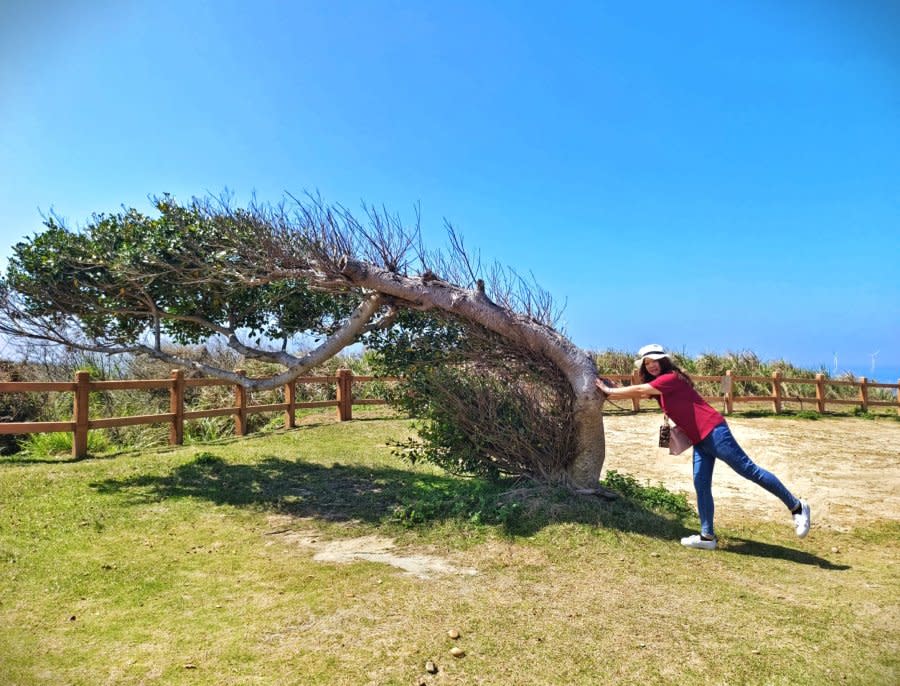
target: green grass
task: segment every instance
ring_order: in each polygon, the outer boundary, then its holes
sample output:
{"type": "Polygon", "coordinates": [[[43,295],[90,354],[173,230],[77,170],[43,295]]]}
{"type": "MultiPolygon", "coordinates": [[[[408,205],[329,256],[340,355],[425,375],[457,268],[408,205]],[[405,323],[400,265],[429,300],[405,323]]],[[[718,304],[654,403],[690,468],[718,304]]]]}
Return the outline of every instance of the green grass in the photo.
{"type": "MultiPolygon", "coordinates": [[[[51,460],[70,457],[72,453],[73,437],[72,433],[51,432],[45,433],[28,434],[23,440],[21,450],[8,459],[19,460],[51,460]]],[[[110,450],[110,443],[102,432],[92,430],[88,435],[88,451],[94,454],[110,450]]]]}
{"type": "Polygon", "coordinates": [[[898,681],[898,522],[876,522],[848,533],[822,528],[800,543],[786,526],[741,518],[720,520],[721,550],[710,554],[680,548],[676,539],[697,527],[681,496],[625,475],[607,474],[607,483],[627,496],[611,503],[527,483],[485,484],[397,461],[387,441],[408,436],[409,424],[375,411],[357,413],[360,420],[338,425],[330,412],[306,417],[299,429],[182,448],[67,461],[19,458],[0,461],[0,684],[329,684],[608,684],[892,684],[898,681]],[[478,571],[474,576],[449,574],[423,579],[366,559],[346,564],[317,562],[314,544],[369,536],[395,540],[399,553],[431,555],[478,571]],[[436,676],[423,671],[429,658],[440,667],[436,676]],[[447,653],[454,644],[467,651],[459,660],[447,653]],[[452,626],[463,634],[456,642],[446,636],[452,626]]]}

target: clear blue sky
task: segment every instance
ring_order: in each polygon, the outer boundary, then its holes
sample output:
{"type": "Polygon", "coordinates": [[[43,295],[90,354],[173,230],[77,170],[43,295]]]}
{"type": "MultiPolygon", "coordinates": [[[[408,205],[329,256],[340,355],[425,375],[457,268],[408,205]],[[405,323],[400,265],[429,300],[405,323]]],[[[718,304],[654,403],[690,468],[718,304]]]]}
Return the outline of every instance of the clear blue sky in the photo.
{"type": "Polygon", "coordinates": [[[691,353],[753,350],[765,359],[784,357],[801,364],[869,370],[875,351],[876,375],[900,368],[900,5],[889,0],[798,2],[412,2],[49,1],[5,0],[0,5],[0,257],[4,262],[12,245],[41,228],[40,213],[53,209],[76,227],[96,211],[115,211],[122,205],[148,209],[148,195],[170,192],[183,199],[229,188],[241,199],[278,200],[284,192],[319,191],[329,200],[355,207],[362,201],[384,205],[410,218],[420,202],[428,243],[444,246],[443,219],[452,222],[485,259],[496,259],[534,277],[565,304],[565,329],[581,347],[635,350],[648,341],[691,353]]]}

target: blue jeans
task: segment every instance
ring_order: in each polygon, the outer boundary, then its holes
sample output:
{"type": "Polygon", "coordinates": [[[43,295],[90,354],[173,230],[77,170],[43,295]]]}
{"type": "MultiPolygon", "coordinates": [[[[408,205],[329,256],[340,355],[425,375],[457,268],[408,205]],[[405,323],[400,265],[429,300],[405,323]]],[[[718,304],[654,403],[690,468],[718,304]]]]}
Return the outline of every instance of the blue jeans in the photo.
{"type": "Polygon", "coordinates": [[[723,422],[715,427],[702,441],[694,446],[693,459],[693,475],[702,534],[713,536],[714,503],[711,489],[713,469],[717,458],[729,465],[735,472],[759,485],[777,497],[792,511],[800,502],[783,484],[775,475],[755,464],[738,444],[731,433],[727,423],[723,422]]]}

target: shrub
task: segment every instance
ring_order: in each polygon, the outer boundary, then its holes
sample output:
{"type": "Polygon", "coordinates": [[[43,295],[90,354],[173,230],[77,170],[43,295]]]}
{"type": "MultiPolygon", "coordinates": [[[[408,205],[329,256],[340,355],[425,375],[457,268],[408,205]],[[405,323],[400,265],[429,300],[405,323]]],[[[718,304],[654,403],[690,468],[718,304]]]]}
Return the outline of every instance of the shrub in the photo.
{"type": "MultiPolygon", "coordinates": [[[[7,422],[22,422],[37,421],[41,415],[42,408],[47,401],[47,394],[37,393],[2,393],[0,397],[0,421],[7,422]]],[[[23,380],[24,372],[22,365],[10,362],[0,361],[0,381],[7,381],[14,382],[23,380]]],[[[1,435],[0,440],[0,454],[12,454],[19,450],[23,439],[22,435],[1,435]]]]}
{"type": "Polygon", "coordinates": [[[570,386],[555,366],[536,356],[528,356],[486,330],[443,317],[406,312],[402,329],[387,331],[371,341],[378,354],[371,356],[379,374],[403,374],[403,378],[390,393],[391,403],[418,420],[418,437],[396,445],[396,453],[412,462],[424,460],[454,473],[493,478],[503,475],[535,477],[544,482],[558,481],[574,454],[574,400],[570,386]]]}
{"type": "MultiPolygon", "coordinates": [[[[19,457],[48,460],[71,455],[73,444],[73,435],[69,433],[62,433],[52,432],[29,434],[22,442],[19,457]]],[[[109,441],[103,433],[96,431],[91,431],[88,435],[88,454],[97,454],[107,451],[112,447],[109,441]]]]}
{"type": "Polygon", "coordinates": [[[620,473],[614,470],[609,470],[601,482],[602,486],[615,491],[624,497],[628,498],[650,509],[667,512],[679,516],[686,516],[691,514],[692,510],[684,493],[674,493],[665,488],[661,483],[655,486],[649,484],[649,480],[645,485],[640,484],[633,476],[620,473]]]}
{"type": "Polygon", "coordinates": [[[631,352],[614,350],[608,350],[594,353],[594,358],[599,374],[615,374],[630,375],[634,367],[634,361],[636,354],[631,352]]]}

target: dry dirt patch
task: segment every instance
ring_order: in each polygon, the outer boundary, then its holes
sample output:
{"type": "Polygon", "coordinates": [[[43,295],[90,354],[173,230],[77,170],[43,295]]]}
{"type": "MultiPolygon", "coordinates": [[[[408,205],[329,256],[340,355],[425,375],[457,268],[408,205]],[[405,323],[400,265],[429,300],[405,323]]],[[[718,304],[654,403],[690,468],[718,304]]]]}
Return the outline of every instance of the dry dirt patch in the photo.
{"type": "MultiPolygon", "coordinates": [[[[436,556],[398,550],[393,539],[372,535],[355,538],[326,540],[315,531],[296,531],[285,529],[270,532],[277,535],[284,541],[315,551],[313,559],[320,562],[339,563],[347,563],[357,561],[366,561],[390,565],[419,578],[428,579],[435,575],[476,575],[476,570],[465,567],[457,567],[446,560],[436,556]]],[[[277,527],[297,521],[287,517],[269,517],[269,525],[277,527]]]]}
{"type": "MultiPolygon", "coordinates": [[[[737,440],[755,462],[778,476],[796,495],[808,499],[812,505],[814,526],[846,531],[862,521],[900,520],[900,423],[888,420],[875,421],[851,418],[820,419],[816,421],[768,418],[729,418],[729,424],[737,440]]],[[[606,469],[612,469],[689,493],[693,503],[691,454],[671,456],[655,445],[660,419],[659,413],[606,416],[606,469]]],[[[713,490],[718,512],[739,510],[754,518],[780,520],[785,518],[784,508],[775,498],[720,463],[715,468],[713,490]]]]}

